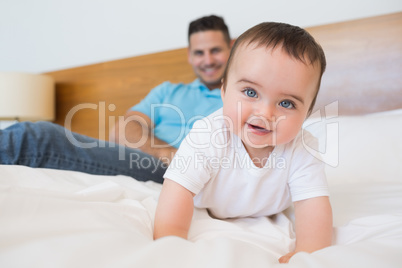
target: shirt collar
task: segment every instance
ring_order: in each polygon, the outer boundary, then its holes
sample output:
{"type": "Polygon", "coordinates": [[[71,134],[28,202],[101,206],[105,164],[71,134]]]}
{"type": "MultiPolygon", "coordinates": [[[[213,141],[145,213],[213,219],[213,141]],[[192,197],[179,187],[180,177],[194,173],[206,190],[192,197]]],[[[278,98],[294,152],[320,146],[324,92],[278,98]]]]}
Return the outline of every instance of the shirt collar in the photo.
{"type": "Polygon", "coordinates": [[[202,90],[204,90],[210,93],[210,95],[216,95],[220,97],[220,88],[218,88],[211,90],[202,83],[201,82],[199,79],[200,78],[198,78],[193,81],[193,85],[200,88],[202,90]]]}

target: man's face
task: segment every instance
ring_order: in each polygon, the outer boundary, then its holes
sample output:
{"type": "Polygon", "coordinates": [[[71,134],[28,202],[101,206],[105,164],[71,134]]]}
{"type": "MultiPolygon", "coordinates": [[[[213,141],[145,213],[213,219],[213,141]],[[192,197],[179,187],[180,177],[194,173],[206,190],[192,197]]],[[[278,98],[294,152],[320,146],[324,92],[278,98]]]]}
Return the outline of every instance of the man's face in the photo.
{"type": "Polygon", "coordinates": [[[188,61],[192,66],[195,73],[202,83],[206,85],[210,89],[221,88],[221,81],[230,53],[230,45],[225,40],[222,31],[211,30],[193,33],[190,37],[190,42],[188,52],[188,61]]]}

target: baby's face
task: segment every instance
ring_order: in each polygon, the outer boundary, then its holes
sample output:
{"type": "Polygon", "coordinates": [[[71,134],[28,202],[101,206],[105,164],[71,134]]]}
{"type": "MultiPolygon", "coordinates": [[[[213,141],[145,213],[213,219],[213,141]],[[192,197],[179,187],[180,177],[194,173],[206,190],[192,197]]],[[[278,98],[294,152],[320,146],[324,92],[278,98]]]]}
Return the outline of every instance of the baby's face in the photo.
{"type": "Polygon", "coordinates": [[[261,150],[270,152],[275,145],[288,143],[297,135],[306,117],[318,86],[319,76],[319,64],[307,65],[300,61],[292,58],[279,47],[274,49],[262,47],[255,48],[252,44],[247,46],[242,45],[238,49],[234,58],[228,74],[225,93],[222,89],[223,113],[230,119],[234,133],[240,137],[250,155],[260,155],[261,150]]]}

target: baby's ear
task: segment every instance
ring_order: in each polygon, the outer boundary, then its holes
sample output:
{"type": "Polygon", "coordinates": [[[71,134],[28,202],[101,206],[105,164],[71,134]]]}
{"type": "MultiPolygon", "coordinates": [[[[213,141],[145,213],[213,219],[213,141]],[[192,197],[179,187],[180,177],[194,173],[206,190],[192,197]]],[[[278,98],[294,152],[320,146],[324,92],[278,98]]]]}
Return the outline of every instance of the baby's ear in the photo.
{"type": "Polygon", "coordinates": [[[230,43],[230,48],[232,48],[236,40],[237,39],[232,39],[230,43]]]}
{"type": "Polygon", "coordinates": [[[223,81],[223,79],[222,79],[221,94],[222,101],[224,99],[225,93],[225,89],[223,81]]]}

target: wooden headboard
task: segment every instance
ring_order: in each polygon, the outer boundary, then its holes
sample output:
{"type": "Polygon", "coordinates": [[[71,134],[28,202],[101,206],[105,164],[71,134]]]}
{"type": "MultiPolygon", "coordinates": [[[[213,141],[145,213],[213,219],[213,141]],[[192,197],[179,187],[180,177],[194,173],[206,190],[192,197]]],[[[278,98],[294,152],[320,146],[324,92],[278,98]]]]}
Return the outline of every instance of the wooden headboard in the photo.
{"type": "MultiPolygon", "coordinates": [[[[393,109],[402,108],[402,12],[397,13],[345,22],[308,28],[307,29],[318,41],[322,46],[327,56],[327,69],[323,77],[320,93],[315,108],[321,108],[338,100],[340,115],[362,114],[393,109]]],[[[107,62],[48,73],[56,80],[56,122],[76,132],[100,139],[108,139],[109,124],[117,121],[118,116],[124,115],[128,108],[139,102],[152,88],[164,81],[179,82],[189,82],[196,78],[187,60],[187,52],[186,48],[107,62]]]]}

